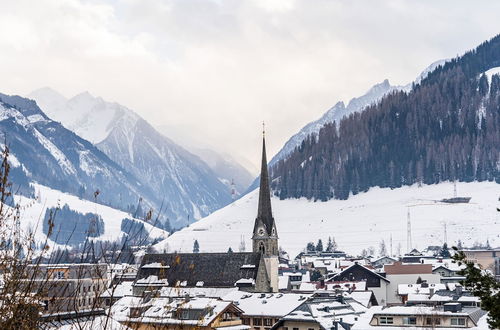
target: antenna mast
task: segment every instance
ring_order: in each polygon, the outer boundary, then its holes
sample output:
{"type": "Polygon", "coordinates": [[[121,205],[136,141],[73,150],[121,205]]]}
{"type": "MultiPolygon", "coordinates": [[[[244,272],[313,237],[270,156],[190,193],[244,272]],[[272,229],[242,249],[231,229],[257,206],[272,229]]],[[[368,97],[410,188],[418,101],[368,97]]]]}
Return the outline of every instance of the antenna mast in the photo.
{"type": "Polygon", "coordinates": [[[412,241],[411,228],[410,209],[408,206],[407,217],[407,253],[409,253],[411,251],[412,247],[412,241]]]}

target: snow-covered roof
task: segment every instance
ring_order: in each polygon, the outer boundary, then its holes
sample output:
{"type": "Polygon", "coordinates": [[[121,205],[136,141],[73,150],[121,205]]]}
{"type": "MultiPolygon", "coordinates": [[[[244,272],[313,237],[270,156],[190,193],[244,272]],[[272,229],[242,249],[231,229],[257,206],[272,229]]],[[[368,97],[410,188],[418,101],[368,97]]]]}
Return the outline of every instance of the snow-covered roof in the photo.
{"type": "Polygon", "coordinates": [[[168,265],[162,265],[161,263],[157,262],[152,262],[154,263],[150,263],[142,265],[141,268],[158,269],[167,269],[171,267],[168,265]]]}
{"type": "Polygon", "coordinates": [[[173,299],[166,297],[153,298],[144,303],[140,297],[130,297],[126,296],[119,300],[111,307],[110,312],[113,318],[122,322],[138,320],[142,323],[148,323],[168,325],[180,325],[207,326],[222,312],[231,305],[231,301],[226,301],[210,298],[195,298],[187,300],[184,298],[179,298],[173,299]],[[179,319],[174,312],[180,309],[183,310],[197,310],[202,313],[196,316],[196,319],[179,319]],[[144,308],[144,312],[142,312],[140,318],[129,318],[130,308],[140,307],[144,308]]]}
{"type": "Polygon", "coordinates": [[[131,295],[132,294],[132,290],[133,282],[130,282],[126,281],[128,282],[123,282],[111,288],[109,288],[104,292],[102,293],[100,297],[103,298],[108,298],[112,297],[116,298],[120,298],[127,295],[131,295]]]}
{"type": "Polygon", "coordinates": [[[433,288],[434,292],[438,290],[445,290],[447,289],[446,284],[436,283],[429,283],[428,282],[427,287],[421,285],[423,284],[399,284],[398,287],[398,294],[400,295],[417,294],[430,294],[430,290],[433,288]]]}
{"type": "MultiPolygon", "coordinates": [[[[383,330],[394,330],[395,326],[385,326],[381,325],[373,326],[369,324],[374,315],[382,315],[386,314],[395,315],[424,315],[428,313],[433,316],[437,315],[435,307],[413,306],[406,306],[390,307],[374,306],[366,311],[366,313],[362,314],[352,328],[352,330],[366,330],[370,329],[383,330]]],[[[477,318],[477,322],[475,326],[467,329],[472,330],[488,330],[487,318],[484,313],[480,313],[474,318],[477,318]]],[[[449,312],[444,315],[460,315],[460,314],[449,312]]],[[[440,327],[440,329],[455,329],[457,328],[445,327],[440,327]]],[[[477,307],[474,311],[478,311],[477,307]]],[[[465,315],[469,315],[467,312],[465,315]]]]}
{"type": "Polygon", "coordinates": [[[293,321],[304,321],[315,322],[321,325],[322,328],[327,329],[332,328],[334,321],[339,321],[341,317],[345,323],[354,324],[359,316],[367,310],[367,308],[356,301],[351,299],[346,299],[342,301],[338,300],[338,297],[332,296],[328,297],[312,297],[290,313],[283,317],[282,320],[293,321]]]}
{"type": "Polygon", "coordinates": [[[168,285],[168,283],[167,279],[159,279],[158,276],[154,275],[151,275],[146,278],[143,278],[136,281],[136,284],[141,285],[166,285],[164,286],[168,285]]]}
{"type": "Polygon", "coordinates": [[[293,310],[311,296],[310,294],[280,293],[251,293],[240,291],[234,291],[223,297],[224,300],[234,301],[240,309],[242,309],[245,315],[271,316],[280,317],[285,315],[293,310]]]}
{"type": "Polygon", "coordinates": [[[235,287],[226,288],[204,287],[165,287],[160,290],[160,296],[165,297],[184,297],[188,296],[193,297],[221,298],[233,291],[237,291],[239,289],[235,287]]]}

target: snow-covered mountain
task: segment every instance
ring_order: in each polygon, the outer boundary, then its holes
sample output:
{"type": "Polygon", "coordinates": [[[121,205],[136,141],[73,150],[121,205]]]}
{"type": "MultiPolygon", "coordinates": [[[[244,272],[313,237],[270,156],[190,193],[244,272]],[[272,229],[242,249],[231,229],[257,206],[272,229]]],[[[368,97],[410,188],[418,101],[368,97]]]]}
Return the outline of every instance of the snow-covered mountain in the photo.
{"type": "Polygon", "coordinates": [[[201,158],[214,172],[225,185],[231,188],[231,184],[234,183],[235,193],[238,196],[248,188],[254,178],[252,174],[229,155],[225,154],[219,153],[211,149],[199,148],[190,148],[189,150],[201,158]]]}
{"type": "MultiPolygon", "coordinates": [[[[383,188],[372,188],[367,192],[352,196],[347,200],[330,200],[326,202],[313,202],[304,198],[282,200],[272,196],[273,213],[279,234],[279,245],[293,257],[305,249],[308,242],[316,242],[320,237],[324,242],[330,236],[335,237],[340,249],[353,254],[359,254],[363,248],[373,246],[377,251],[380,241],[385,239],[386,247],[390,245],[391,235],[394,254],[401,245],[401,252],[405,253],[407,244],[407,214],[409,209],[411,221],[413,248],[421,249],[430,245],[442,245],[444,238],[444,223],[447,228],[448,244],[455,244],[459,239],[467,246],[471,246],[476,241],[483,243],[488,239],[492,246],[500,246],[500,213],[496,211],[499,187],[498,183],[486,182],[458,183],[459,195],[472,197],[469,204],[448,204],[437,201],[453,196],[453,183],[445,182],[436,185],[410,186],[395,189],[383,188]]],[[[159,250],[192,252],[194,240],[198,240],[201,252],[225,252],[230,246],[235,252],[239,247],[243,236],[247,252],[251,249],[251,239],[253,226],[257,212],[258,196],[258,188],[233,203],[169,237],[155,246],[159,250]]]]}
{"type": "Polygon", "coordinates": [[[237,195],[244,193],[254,179],[254,174],[257,170],[254,165],[244,159],[235,159],[233,156],[219,150],[214,146],[209,144],[190,134],[190,129],[181,127],[162,125],[157,127],[158,131],[171,139],[176,143],[202,159],[212,170],[219,178],[223,182],[229,187],[233,181],[235,186],[237,195]]]}
{"type": "Polygon", "coordinates": [[[107,102],[86,92],[67,100],[60,94],[48,88],[44,88],[33,92],[28,97],[35,99],[40,106],[50,116],[78,134],[92,142],[115,162],[135,176],[141,183],[155,194],[155,206],[161,205],[164,213],[174,227],[183,226],[212,212],[228,204],[231,200],[230,190],[209,167],[198,157],[192,154],[155,130],[152,126],[130,109],[116,103],[107,102]]]}
{"type": "Polygon", "coordinates": [[[359,97],[351,99],[349,103],[345,106],[344,102],[340,101],[327,111],[319,119],[309,123],[305,126],[297,133],[292,136],[285,144],[281,150],[272,158],[269,164],[271,166],[281,159],[283,159],[295,149],[308,136],[312,134],[317,134],[324,125],[335,121],[338,122],[344,117],[356,112],[361,111],[369,105],[374,103],[381,99],[384,96],[392,91],[401,89],[404,87],[391,85],[387,79],[382,82],[373,86],[363,95],[359,97]]]}
{"type": "Polygon", "coordinates": [[[51,119],[43,113],[34,101],[17,96],[0,95],[0,134],[3,142],[5,140],[10,148],[12,168],[10,179],[14,182],[16,191],[18,185],[25,195],[30,195],[29,186],[30,182],[37,182],[55,189],[77,195],[90,200],[94,199],[94,192],[100,189],[99,202],[118,208],[124,209],[124,205],[136,205],[140,196],[153,201],[154,195],[148,187],[144,187],[132,174],[126,171],[93,145],[51,119]]]}

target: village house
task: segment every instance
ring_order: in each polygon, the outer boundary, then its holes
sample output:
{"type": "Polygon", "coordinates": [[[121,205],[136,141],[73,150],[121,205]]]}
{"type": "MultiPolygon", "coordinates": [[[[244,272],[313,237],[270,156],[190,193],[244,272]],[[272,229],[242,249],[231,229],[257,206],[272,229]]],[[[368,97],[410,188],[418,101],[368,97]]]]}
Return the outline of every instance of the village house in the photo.
{"type": "Polygon", "coordinates": [[[234,291],[224,297],[224,300],[233,301],[243,312],[241,316],[242,324],[250,326],[255,330],[263,330],[268,329],[274,325],[281,318],[296,308],[312,295],[308,294],[282,293],[251,293],[239,291],[234,291]]]}
{"type": "Polygon", "coordinates": [[[345,329],[350,329],[352,325],[356,323],[360,315],[366,312],[368,308],[352,298],[334,294],[328,292],[316,293],[313,297],[306,300],[300,305],[292,311],[280,319],[272,328],[274,330],[296,330],[345,329]]]}
{"type": "Polygon", "coordinates": [[[355,264],[345,269],[341,272],[331,277],[331,280],[336,281],[361,281],[366,282],[366,290],[372,290],[379,305],[384,305],[387,300],[387,288],[390,284],[390,280],[377,273],[373,270],[361,265],[355,263],[355,264]]]}
{"type": "Polygon", "coordinates": [[[386,288],[386,305],[403,304],[403,302],[398,294],[398,289],[400,284],[417,284],[418,281],[425,281],[429,284],[440,284],[440,275],[432,273],[432,264],[418,264],[397,262],[393,264],[384,266],[385,277],[389,282],[386,288]]]}
{"type": "Polygon", "coordinates": [[[122,298],[111,307],[110,315],[113,319],[128,327],[138,330],[163,329],[171,329],[175,328],[190,329],[212,329],[216,328],[221,329],[227,328],[232,330],[237,329],[248,329],[249,327],[243,326],[241,320],[242,310],[230,301],[224,301],[219,299],[200,297],[192,298],[188,297],[182,298],[160,297],[146,298],[130,296],[122,298]]]}
{"type": "Polygon", "coordinates": [[[31,283],[30,288],[32,292],[42,292],[43,311],[44,319],[49,319],[56,314],[58,318],[72,317],[75,314],[86,314],[90,315],[103,312],[103,305],[99,298],[102,293],[106,290],[108,284],[107,273],[107,264],[102,264],[79,263],[81,264],[50,264],[28,265],[28,278],[23,281],[31,283]]]}
{"type": "Polygon", "coordinates": [[[361,317],[352,329],[355,330],[360,329],[364,330],[373,329],[391,329],[408,327],[413,329],[417,328],[430,328],[428,329],[441,328],[456,329],[461,328],[488,329],[486,318],[486,312],[477,307],[463,307],[458,303],[450,303],[442,306],[435,307],[421,306],[403,306],[381,307],[374,307],[361,317]]]}

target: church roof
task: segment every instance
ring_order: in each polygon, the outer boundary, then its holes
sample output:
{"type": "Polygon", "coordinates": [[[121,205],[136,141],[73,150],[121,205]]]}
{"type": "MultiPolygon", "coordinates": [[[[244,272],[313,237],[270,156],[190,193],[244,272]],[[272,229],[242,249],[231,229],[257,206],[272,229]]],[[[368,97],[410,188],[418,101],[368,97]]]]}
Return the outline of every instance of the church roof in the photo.
{"type": "Polygon", "coordinates": [[[236,282],[241,279],[256,279],[260,262],[261,253],[253,253],[243,252],[241,253],[177,253],[155,254],[146,254],[143,258],[141,266],[138,273],[137,279],[147,278],[152,275],[167,279],[169,286],[180,286],[193,287],[197,286],[212,287],[234,287],[236,282]],[[149,264],[160,263],[165,267],[160,268],[156,267],[148,267],[149,264]]]}
{"type": "Polygon", "coordinates": [[[272,235],[272,229],[274,225],[274,219],[272,214],[271,203],[271,198],[268,172],[265,141],[265,139],[263,136],[263,143],[262,156],[261,169],[260,180],[259,199],[257,217],[255,223],[254,234],[257,225],[260,221],[265,225],[268,235],[272,235]]]}

